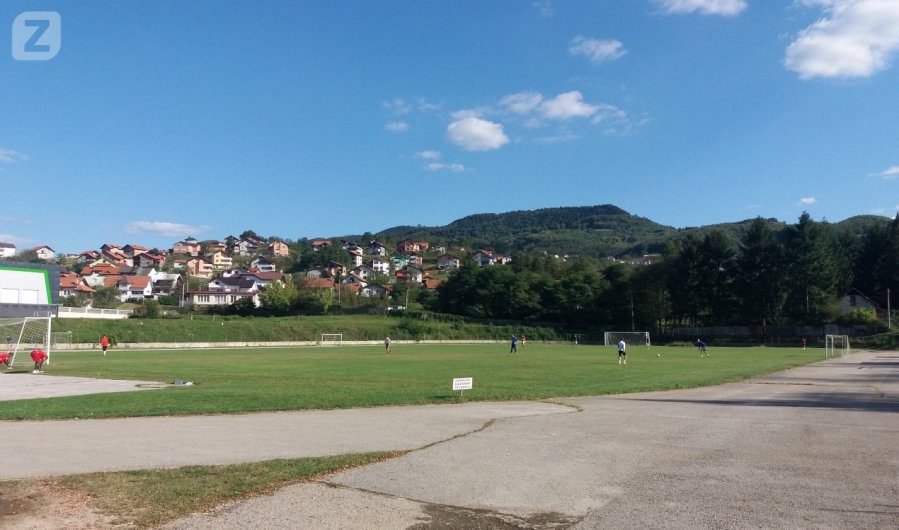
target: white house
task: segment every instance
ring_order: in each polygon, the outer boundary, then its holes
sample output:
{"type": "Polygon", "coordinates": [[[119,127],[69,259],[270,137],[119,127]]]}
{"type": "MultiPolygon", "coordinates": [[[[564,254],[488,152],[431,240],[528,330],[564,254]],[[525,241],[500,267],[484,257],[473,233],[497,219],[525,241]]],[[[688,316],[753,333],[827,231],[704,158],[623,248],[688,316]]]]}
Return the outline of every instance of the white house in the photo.
{"type": "Polygon", "coordinates": [[[366,265],[363,265],[352,269],[351,274],[358,276],[363,279],[366,279],[375,274],[376,274],[374,270],[366,265]]]}
{"type": "Polygon", "coordinates": [[[370,268],[377,273],[382,274],[389,274],[390,268],[390,262],[388,259],[378,258],[374,258],[370,263],[370,268]]]}
{"type": "Polygon", "coordinates": [[[241,299],[251,299],[255,307],[259,307],[261,304],[257,291],[247,292],[238,292],[220,291],[202,290],[200,291],[189,291],[187,302],[189,305],[204,306],[230,305],[241,299]]]}
{"type": "Polygon", "coordinates": [[[482,267],[485,266],[492,266],[495,262],[495,258],[491,252],[484,250],[479,250],[473,254],[473,258],[478,265],[482,267]]]}
{"type": "Polygon", "coordinates": [[[344,278],[341,282],[342,284],[351,285],[355,284],[363,287],[369,284],[363,278],[355,274],[351,274],[344,278]]]}
{"type": "Polygon", "coordinates": [[[372,297],[383,298],[387,293],[387,289],[382,286],[375,284],[368,284],[362,288],[360,292],[362,296],[368,297],[372,297]]]}
{"type": "Polygon", "coordinates": [[[350,260],[353,266],[359,266],[364,263],[363,254],[361,248],[357,251],[350,250],[349,252],[350,256],[350,260]]]}
{"type": "Polygon", "coordinates": [[[261,272],[275,272],[277,268],[276,264],[271,260],[264,256],[257,256],[251,263],[251,267],[256,269],[261,272]]]}
{"type": "Polygon", "coordinates": [[[16,248],[14,244],[10,243],[0,242],[0,257],[13,257],[16,253],[16,248]]]}
{"type": "Polygon", "coordinates": [[[371,241],[367,248],[367,254],[374,256],[384,256],[388,253],[386,247],[377,241],[371,241]]]}
{"type": "Polygon", "coordinates": [[[449,254],[442,254],[438,259],[438,268],[441,270],[451,270],[458,269],[461,265],[461,260],[457,257],[453,255],[449,254]]]}
{"type": "Polygon", "coordinates": [[[45,245],[30,249],[26,252],[35,252],[37,258],[45,261],[52,260],[55,256],[55,251],[50,247],[45,245]]]}

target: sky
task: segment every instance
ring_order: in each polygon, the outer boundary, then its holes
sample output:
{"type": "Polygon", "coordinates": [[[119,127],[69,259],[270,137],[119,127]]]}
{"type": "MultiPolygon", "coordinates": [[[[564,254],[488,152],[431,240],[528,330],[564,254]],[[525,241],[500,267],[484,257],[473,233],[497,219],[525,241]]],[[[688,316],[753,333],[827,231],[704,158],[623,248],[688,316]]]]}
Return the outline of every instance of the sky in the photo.
{"type": "MultiPolygon", "coordinates": [[[[899,0],[607,0],[256,2],[105,2],[101,1],[3,1],[0,15],[0,240],[26,247],[46,244],[61,252],[76,252],[112,242],[168,247],[180,238],[217,239],[249,229],[292,239],[373,232],[396,225],[442,225],[469,214],[609,203],[661,223],[681,228],[765,216],[794,222],[803,211],[834,222],[858,214],[896,215],[899,198],[899,0]],[[59,52],[46,60],[19,60],[14,25],[23,12],[58,12],[59,52]]],[[[29,26],[32,47],[49,43],[29,26]]]]}

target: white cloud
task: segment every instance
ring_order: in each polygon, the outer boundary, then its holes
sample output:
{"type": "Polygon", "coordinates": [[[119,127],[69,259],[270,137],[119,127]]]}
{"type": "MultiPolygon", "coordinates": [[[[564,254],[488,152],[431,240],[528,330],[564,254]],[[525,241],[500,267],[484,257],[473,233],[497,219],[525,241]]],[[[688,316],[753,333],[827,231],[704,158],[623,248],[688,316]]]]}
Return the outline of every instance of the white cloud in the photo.
{"type": "Polygon", "coordinates": [[[124,231],[132,234],[148,232],[163,236],[182,237],[195,234],[203,233],[208,231],[212,228],[207,225],[196,225],[194,226],[163,221],[137,221],[127,224],[124,231]]]}
{"type": "Polygon", "coordinates": [[[454,120],[461,120],[465,118],[472,117],[480,118],[484,116],[493,112],[493,110],[489,107],[484,107],[480,107],[465,109],[457,110],[450,113],[451,118],[454,120]]]}
{"type": "Polygon", "coordinates": [[[406,122],[399,121],[397,122],[389,122],[385,124],[385,129],[391,132],[397,133],[406,132],[409,128],[409,124],[406,122]]]}
{"type": "Polygon", "coordinates": [[[442,157],[442,153],[438,151],[434,150],[427,150],[416,153],[416,157],[429,160],[437,160],[442,157]]]}
{"type": "Polygon", "coordinates": [[[526,114],[532,111],[543,101],[543,97],[540,93],[534,92],[521,92],[505,96],[500,100],[500,104],[507,108],[511,112],[518,114],[526,114]]]}
{"type": "Polygon", "coordinates": [[[401,98],[397,97],[391,100],[386,100],[382,102],[381,107],[386,110],[393,113],[398,114],[407,114],[411,111],[412,107],[410,103],[401,98]]]}
{"type": "Polygon", "coordinates": [[[550,17],[554,16],[554,11],[553,6],[551,0],[535,0],[532,5],[537,9],[539,14],[544,17],[550,17]]]}
{"type": "Polygon", "coordinates": [[[557,95],[555,98],[543,101],[538,108],[539,112],[546,118],[553,119],[565,120],[576,117],[588,117],[594,114],[598,110],[597,106],[583,102],[583,95],[578,91],[572,91],[557,95]]]}
{"type": "Polygon", "coordinates": [[[34,240],[9,234],[0,233],[0,242],[11,243],[18,246],[21,245],[33,244],[37,242],[34,240]]]}
{"type": "Polygon", "coordinates": [[[655,0],[661,7],[663,12],[674,14],[687,14],[696,12],[705,15],[737,16],[747,8],[747,4],[746,0],[655,0]]]}
{"type": "Polygon", "coordinates": [[[27,156],[22,153],[16,151],[11,149],[0,148],[0,162],[5,163],[12,163],[25,160],[27,159],[27,156]]]}
{"type": "Polygon", "coordinates": [[[876,176],[880,177],[884,179],[895,179],[899,178],[899,165],[895,166],[892,166],[880,172],[871,174],[868,176],[876,176]]]}
{"type": "Polygon", "coordinates": [[[801,198],[799,201],[800,204],[805,205],[811,205],[816,203],[817,202],[815,198],[813,197],[804,197],[806,198],[801,198]]]}
{"type": "Polygon", "coordinates": [[[888,67],[891,59],[899,50],[899,3],[895,0],[801,0],[803,5],[821,7],[827,15],[801,31],[786,50],[785,67],[798,73],[803,80],[817,77],[830,78],[849,78],[868,77],[888,67]]]}
{"type": "Polygon", "coordinates": [[[459,163],[445,164],[437,162],[433,162],[426,165],[425,168],[429,171],[433,171],[448,170],[456,173],[460,173],[465,171],[465,166],[459,163]]]}
{"type": "Polygon", "coordinates": [[[498,149],[508,142],[509,138],[505,134],[501,124],[470,116],[451,122],[447,128],[447,136],[449,140],[467,150],[474,151],[484,151],[498,149]]]}
{"type": "Polygon", "coordinates": [[[596,64],[621,58],[627,53],[624,48],[623,43],[617,40],[602,40],[580,36],[576,36],[573,40],[568,52],[574,55],[583,55],[596,64]]]}
{"type": "Polygon", "coordinates": [[[579,135],[569,132],[554,135],[542,136],[535,139],[534,141],[539,144],[543,145],[547,145],[559,143],[565,143],[577,139],[579,135]]]}
{"type": "Polygon", "coordinates": [[[429,102],[427,99],[420,97],[416,99],[416,106],[419,111],[423,112],[436,111],[442,109],[442,104],[429,102]]]}

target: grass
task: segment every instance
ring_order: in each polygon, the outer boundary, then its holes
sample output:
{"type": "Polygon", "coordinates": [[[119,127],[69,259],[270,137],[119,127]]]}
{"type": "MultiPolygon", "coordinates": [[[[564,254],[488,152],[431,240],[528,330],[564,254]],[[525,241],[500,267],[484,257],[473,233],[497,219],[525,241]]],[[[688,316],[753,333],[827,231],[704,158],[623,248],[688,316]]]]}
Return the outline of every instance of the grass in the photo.
{"type": "Polygon", "coordinates": [[[382,340],[386,333],[398,340],[433,339],[442,340],[498,339],[504,340],[514,334],[524,334],[533,340],[550,340],[565,339],[555,329],[544,327],[494,325],[465,322],[446,322],[374,315],[343,315],[288,317],[254,317],[220,316],[198,315],[191,319],[189,315],[178,318],[106,320],[86,319],[54,319],[53,332],[71,331],[73,343],[97,343],[102,335],[106,334],[114,344],[130,342],[191,342],[318,341],[323,333],[342,333],[344,340],[382,340]]]}
{"type": "MultiPolygon", "coordinates": [[[[465,400],[540,399],[561,396],[593,395],[694,387],[738,380],[823,359],[823,350],[791,348],[710,348],[712,358],[700,359],[692,347],[632,347],[628,366],[619,366],[614,349],[597,346],[546,345],[532,342],[516,356],[508,354],[508,345],[394,345],[394,356],[384,356],[383,346],[203,350],[111,351],[106,358],[95,351],[57,352],[46,374],[170,382],[176,379],[195,382],[193,386],[134,392],[9,401],[0,410],[0,419],[49,419],[201,414],[457,402],[460,397],[450,389],[452,377],[474,377],[474,389],[465,393],[465,400]]],[[[35,376],[7,373],[0,378],[35,376]]]]}
{"type": "MultiPolygon", "coordinates": [[[[88,495],[92,508],[102,514],[113,518],[113,524],[130,524],[141,528],[152,527],[183,516],[210,509],[226,502],[271,491],[284,486],[321,475],[390,458],[399,453],[369,453],[335,456],[264,461],[258,463],[215,466],[192,466],[173,469],[82,474],[63,477],[53,480],[69,490],[88,495]]],[[[27,489],[26,481],[0,483],[0,491],[13,492],[27,489]]]]}

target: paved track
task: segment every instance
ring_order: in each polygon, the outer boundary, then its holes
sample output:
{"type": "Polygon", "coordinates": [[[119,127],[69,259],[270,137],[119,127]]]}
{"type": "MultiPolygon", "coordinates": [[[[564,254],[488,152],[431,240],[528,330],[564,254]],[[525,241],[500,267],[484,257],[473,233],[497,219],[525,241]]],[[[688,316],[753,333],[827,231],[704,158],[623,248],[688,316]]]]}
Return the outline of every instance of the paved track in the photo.
{"type": "Polygon", "coordinates": [[[862,353],[740,383],[690,390],[564,400],[582,408],[578,413],[502,418],[489,428],[382,463],[334,475],[326,482],[293,486],[272,494],[228,505],[208,514],[199,514],[174,523],[170,528],[429,528],[439,526],[481,528],[648,528],[899,528],[899,353],[862,353]]]}
{"type": "Polygon", "coordinates": [[[30,370],[21,369],[10,371],[0,371],[0,401],[56,397],[156,389],[165,387],[165,383],[157,383],[145,381],[114,380],[79,377],[59,376],[53,376],[41,374],[33,374],[30,370]]]}

